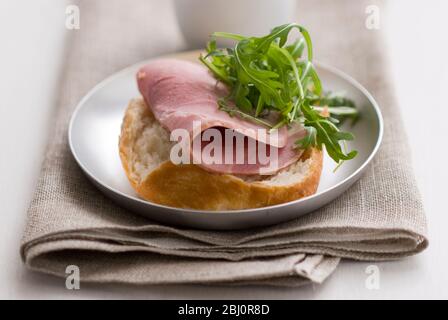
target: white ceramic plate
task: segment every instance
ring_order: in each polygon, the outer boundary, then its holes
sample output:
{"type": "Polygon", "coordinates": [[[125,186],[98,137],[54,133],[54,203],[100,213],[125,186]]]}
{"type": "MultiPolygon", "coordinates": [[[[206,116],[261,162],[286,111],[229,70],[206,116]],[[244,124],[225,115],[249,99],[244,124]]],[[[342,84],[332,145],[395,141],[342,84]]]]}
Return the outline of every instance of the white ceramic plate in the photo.
{"type": "MultiPolygon", "coordinates": [[[[325,157],[321,181],[317,193],[309,197],[284,204],[263,208],[246,210],[213,212],[172,208],[156,204],[140,199],[131,187],[126,177],[121,164],[118,151],[118,140],[122,119],[129,100],[139,95],[135,79],[136,71],[146,62],[142,62],[126,69],[106,79],[90,91],[81,101],[73,114],[69,128],[69,141],[71,150],[77,162],[92,182],[103,192],[118,204],[132,211],[161,222],[195,228],[227,230],[269,225],[293,219],[325,205],[346,191],[360,176],[377,151],[382,140],[383,122],[379,108],[372,96],[357,82],[340,71],[317,63],[317,69],[326,90],[343,91],[356,102],[362,115],[360,120],[351,130],[357,138],[348,146],[359,151],[359,155],[353,160],[346,162],[334,173],[335,164],[329,157],[325,157]]],[[[170,56],[180,59],[196,61],[199,51],[182,53],[170,56]]]]}

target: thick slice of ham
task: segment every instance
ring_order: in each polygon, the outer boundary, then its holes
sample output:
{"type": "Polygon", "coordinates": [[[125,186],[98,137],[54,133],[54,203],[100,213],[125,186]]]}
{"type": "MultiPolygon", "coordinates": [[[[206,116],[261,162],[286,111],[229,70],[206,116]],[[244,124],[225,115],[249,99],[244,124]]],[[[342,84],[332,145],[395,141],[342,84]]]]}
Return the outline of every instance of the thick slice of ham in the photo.
{"type": "MultiPolygon", "coordinates": [[[[264,126],[236,117],[231,117],[228,113],[218,109],[218,99],[228,94],[227,88],[213,77],[206,68],[198,64],[172,59],[155,60],[141,68],[137,74],[138,87],[147,104],[156,118],[163,127],[170,131],[177,129],[187,129],[192,140],[196,138],[193,134],[193,121],[201,121],[201,132],[211,128],[226,128],[235,130],[251,139],[255,139],[260,143],[267,144],[272,151],[276,148],[278,155],[278,162],[276,167],[263,173],[271,174],[293,163],[300,157],[301,153],[293,148],[297,136],[303,136],[303,129],[291,134],[285,126],[278,130],[278,139],[272,139],[270,132],[264,126]],[[265,135],[254,134],[259,130],[265,130],[265,135]]],[[[258,163],[252,164],[247,163],[239,164],[207,164],[203,163],[197,164],[207,170],[215,172],[248,175],[259,174],[261,169],[265,169],[269,166],[258,163]]],[[[202,157],[197,152],[193,152],[193,158],[202,157]]]]}
{"type": "MultiPolygon", "coordinates": [[[[233,163],[227,164],[225,161],[224,150],[222,156],[220,163],[211,163],[212,158],[207,153],[205,147],[208,143],[206,142],[202,142],[202,150],[197,151],[193,149],[193,159],[199,162],[199,158],[203,162],[200,166],[209,171],[217,173],[225,173],[237,175],[271,175],[276,173],[281,169],[286,167],[297,161],[303,153],[303,151],[295,148],[295,141],[299,140],[305,137],[306,131],[296,129],[289,133],[286,146],[281,148],[266,145],[267,152],[262,152],[268,156],[275,153],[277,161],[269,162],[266,164],[260,163],[259,158],[256,158],[256,163],[251,163],[249,160],[248,141],[244,146],[244,164],[238,164],[235,157],[233,163]]],[[[256,148],[258,147],[263,143],[259,142],[256,148]]],[[[235,155],[237,150],[233,149],[235,155]]],[[[222,149],[225,150],[224,143],[222,149]]],[[[274,159],[273,155],[270,160],[274,159]]]]}

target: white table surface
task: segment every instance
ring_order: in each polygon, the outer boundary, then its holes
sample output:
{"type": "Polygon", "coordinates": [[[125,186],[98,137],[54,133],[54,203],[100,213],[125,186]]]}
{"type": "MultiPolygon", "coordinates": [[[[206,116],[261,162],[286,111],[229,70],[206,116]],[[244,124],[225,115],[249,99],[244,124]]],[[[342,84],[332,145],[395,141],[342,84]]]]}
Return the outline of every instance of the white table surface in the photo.
{"type": "Polygon", "coordinates": [[[319,299],[372,298],[448,298],[448,229],[448,214],[445,203],[448,174],[445,163],[448,155],[446,141],[448,125],[448,104],[443,95],[448,89],[448,46],[445,33],[448,28],[448,22],[444,15],[448,10],[447,1],[399,0],[391,1],[389,13],[382,16],[381,28],[388,38],[387,50],[391,58],[394,79],[413,153],[413,161],[420,189],[422,193],[430,226],[430,248],[421,255],[399,261],[375,264],[380,268],[380,290],[370,290],[365,287],[367,263],[344,261],[325,284],[292,289],[261,287],[230,287],[173,286],[131,287],[112,285],[103,286],[82,284],[80,291],[65,290],[65,280],[26,271],[22,264],[18,252],[21,235],[24,227],[26,212],[38,176],[57,95],[57,84],[64,53],[64,42],[68,32],[65,28],[65,1],[41,0],[37,1],[3,0],[0,4],[0,37],[1,41],[0,68],[0,264],[0,298],[13,299],[137,298],[188,299],[211,298],[244,299],[290,299],[313,298],[319,299]],[[40,11],[51,18],[43,20],[40,11]]]}

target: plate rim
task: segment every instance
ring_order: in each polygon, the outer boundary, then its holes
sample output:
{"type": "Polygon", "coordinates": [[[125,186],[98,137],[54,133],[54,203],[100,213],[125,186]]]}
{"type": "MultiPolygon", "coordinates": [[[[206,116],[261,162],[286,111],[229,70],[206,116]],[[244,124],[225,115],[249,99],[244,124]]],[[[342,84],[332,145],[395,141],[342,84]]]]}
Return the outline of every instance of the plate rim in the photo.
{"type": "Polygon", "coordinates": [[[297,205],[306,201],[310,201],[328,194],[344,185],[348,183],[362,173],[371,162],[376,155],[382,143],[384,132],[384,122],[382,113],[377,102],[367,89],[351,76],[336,68],[327,64],[316,61],[313,63],[318,67],[327,70],[348,82],[366,96],[372,105],[378,120],[378,134],[374,149],[363,163],[351,174],[336,184],[328,188],[323,191],[310,196],[288,202],[275,205],[257,208],[230,210],[220,210],[214,211],[172,207],[151,202],[122,192],[110,186],[94,175],[87,169],[78,156],[74,147],[72,137],[73,127],[80,111],[89,99],[99,90],[117,78],[149,62],[162,58],[176,57],[183,59],[178,55],[185,55],[202,52],[199,50],[193,50],[173,53],[155,57],[138,62],[131,65],[112,74],[101,81],[88,91],[79,102],[72,113],[69,123],[68,130],[68,138],[69,148],[75,160],[85,174],[97,184],[111,192],[125,198],[130,201],[135,201],[141,204],[153,206],[163,210],[176,211],[185,214],[192,214],[196,215],[212,213],[217,215],[242,214],[252,214],[268,210],[275,210],[286,206],[297,205]]]}

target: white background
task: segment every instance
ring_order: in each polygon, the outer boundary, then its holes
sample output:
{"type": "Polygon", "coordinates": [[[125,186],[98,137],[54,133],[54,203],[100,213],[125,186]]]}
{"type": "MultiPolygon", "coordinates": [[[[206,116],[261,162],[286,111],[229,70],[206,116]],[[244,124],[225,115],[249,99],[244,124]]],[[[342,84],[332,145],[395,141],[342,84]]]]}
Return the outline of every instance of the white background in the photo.
{"type": "Polygon", "coordinates": [[[293,298],[448,298],[448,231],[448,214],[445,203],[448,172],[445,162],[447,157],[448,104],[445,95],[448,91],[448,46],[447,41],[448,21],[448,1],[391,0],[388,14],[382,15],[382,29],[388,40],[387,50],[391,58],[395,86],[413,151],[413,161],[420,189],[422,193],[430,226],[430,248],[421,255],[400,261],[377,264],[381,271],[380,290],[368,290],[365,285],[367,263],[344,261],[325,284],[294,289],[254,287],[238,288],[190,286],[148,287],[136,287],[85,285],[77,292],[66,290],[64,280],[29,272],[22,265],[18,251],[27,209],[38,175],[57,96],[57,85],[64,54],[64,42],[67,31],[64,26],[65,1],[43,0],[38,1],[2,0],[0,5],[0,298],[16,299],[71,298],[252,298],[293,298]],[[46,19],[41,19],[44,12],[46,19]]]}

